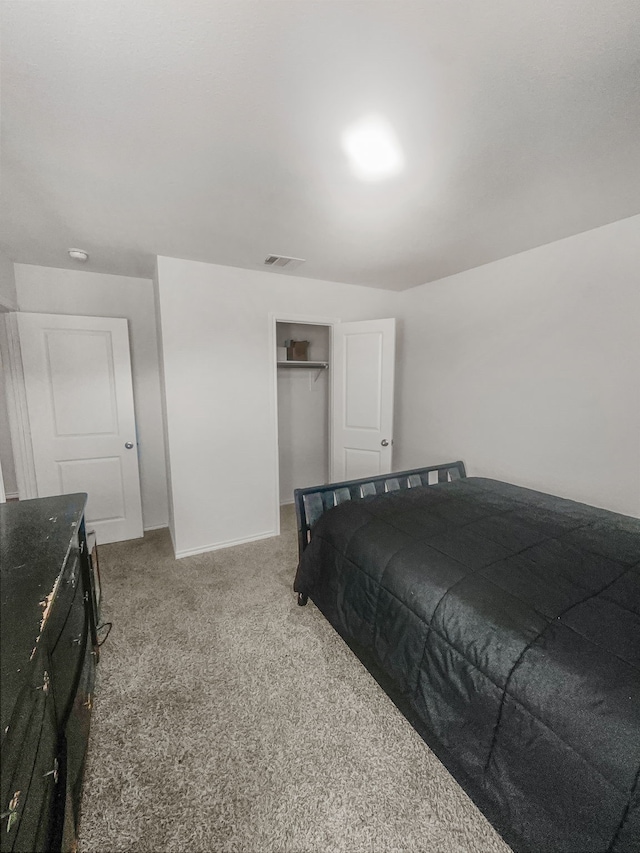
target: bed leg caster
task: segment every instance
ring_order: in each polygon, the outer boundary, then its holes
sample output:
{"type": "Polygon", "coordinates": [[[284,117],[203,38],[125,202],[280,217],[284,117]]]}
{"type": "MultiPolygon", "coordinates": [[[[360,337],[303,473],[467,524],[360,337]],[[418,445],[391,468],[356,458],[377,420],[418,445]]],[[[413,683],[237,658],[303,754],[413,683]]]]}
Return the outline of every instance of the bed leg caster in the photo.
{"type": "Polygon", "coordinates": [[[298,606],[302,606],[301,607],[306,605],[308,601],[308,596],[306,593],[298,592],[298,595],[297,600],[298,606]]]}

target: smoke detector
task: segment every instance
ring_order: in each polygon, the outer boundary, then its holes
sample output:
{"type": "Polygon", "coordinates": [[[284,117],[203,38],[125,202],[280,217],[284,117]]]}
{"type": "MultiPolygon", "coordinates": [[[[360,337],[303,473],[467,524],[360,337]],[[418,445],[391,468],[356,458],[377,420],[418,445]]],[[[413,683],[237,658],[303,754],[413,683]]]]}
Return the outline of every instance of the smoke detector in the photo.
{"type": "Polygon", "coordinates": [[[72,248],[68,250],[69,257],[74,260],[83,263],[87,261],[89,257],[88,253],[82,249],[72,248]]]}
{"type": "Polygon", "coordinates": [[[275,255],[270,255],[265,259],[264,264],[271,267],[277,267],[282,268],[286,267],[290,270],[298,267],[305,262],[305,259],[275,255]]]}

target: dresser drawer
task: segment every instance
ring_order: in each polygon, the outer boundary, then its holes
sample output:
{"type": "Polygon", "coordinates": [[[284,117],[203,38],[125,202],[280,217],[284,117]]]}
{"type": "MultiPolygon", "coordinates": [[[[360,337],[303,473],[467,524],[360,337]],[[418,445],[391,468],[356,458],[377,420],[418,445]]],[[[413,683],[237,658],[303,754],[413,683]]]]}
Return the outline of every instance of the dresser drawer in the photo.
{"type": "Polygon", "coordinates": [[[49,603],[45,598],[40,604],[47,609],[46,620],[41,640],[38,642],[45,642],[51,650],[55,645],[68,617],[69,611],[78,590],[82,585],[82,578],[79,551],[74,541],[63,569],[54,600],[49,603]]]}
{"type": "Polygon", "coordinates": [[[3,740],[0,755],[1,772],[0,795],[0,809],[3,816],[0,825],[0,849],[3,853],[12,849],[28,791],[28,786],[36,759],[46,702],[46,697],[29,686],[24,688],[19,697],[10,724],[3,740]]]}
{"type": "Polygon", "coordinates": [[[44,716],[44,707],[47,699],[51,697],[50,668],[49,658],[41,648],[30,663],[25,674],[25,683],[18,696],[9,723],[3,735],[0,753],[0,813],[7,811],[9,802],[13,796],[14,791],[19,789],[15,782],[23,762],[28,766],[26,772],[30,773],[34,762],[39,733],[44,716]]]}
{"type": "Polygon", "coordinates": [[[80,680],[65,729],[65,736],[67,748],[67,783],[74,806],[74,816],[78,819],[81,796],[83,772],[89,736],[95,677],[95,657],[90,646],[88,642],[80,680]]]}
{"type": "Polygon", "coordinates": [[[88,612],[84,599],[83,583],[78,582],[74,598],[68,611],[66,620],[50,655],[51,661],[51,676],[58,719],[61,725],[65,724],[80,675],[88,639],[88,612]]]}
{"type": "Polygon", "coordinates": [[[44,714],[36,757],[30,782],[13,847],[13,853],[46,853],[52,849],[52,837],[55,821],[54,803],[57,785],[63,781],[59,777],[58,744],[57,727],[53,703],[48,696],[45,705],[44,714]]]}
{"type": "Polygon", "coordinates": [[[5,853],[14,850],[35,850],[36,827],[40,826],[41,818],[48,822],[52,799],[43,811],[42,794],[54,788],[55,780],[45,779],[44,773],[54,769],[57,750],[57,726],[48,663],[44,655],[40,654],[34,662],[33,680],[21,692],[8,730],[2,744],[1,805],[3,817],[0,826],[0,852],[5,853]],[[24,846],[16,846],[19,836],[28,837],[29,841],[24,842],[24,846]],[[43,771],[39,780],[40,767],[43,771]],[[39,679],[39,686],[34,686],[39,679]]]}

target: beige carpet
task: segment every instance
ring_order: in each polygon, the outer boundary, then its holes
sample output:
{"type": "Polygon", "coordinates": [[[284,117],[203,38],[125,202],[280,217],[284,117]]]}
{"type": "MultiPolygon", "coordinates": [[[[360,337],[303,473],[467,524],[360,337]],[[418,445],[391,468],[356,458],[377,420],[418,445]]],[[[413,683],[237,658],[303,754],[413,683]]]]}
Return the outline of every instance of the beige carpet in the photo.
{"type": "Polygon", "coordinates": [[[286,508],[280,537],[175,562],[167,531],[155,531],[138,540],[100,548],[105,620],[113,621],[112,633],[102,648],[86,774],[80,842],[81,852],[167,851],[260,853],[309,851],[387,853],[507,853],[507,847],[313,605],[299,609],[291,589],[296,560],[293,508],[286,508]]]}

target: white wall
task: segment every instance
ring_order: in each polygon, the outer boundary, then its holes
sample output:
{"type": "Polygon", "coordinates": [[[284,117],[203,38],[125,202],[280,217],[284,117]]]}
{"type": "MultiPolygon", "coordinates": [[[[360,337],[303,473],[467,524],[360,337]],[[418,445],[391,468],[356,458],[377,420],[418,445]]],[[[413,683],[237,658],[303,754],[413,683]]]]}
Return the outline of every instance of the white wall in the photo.
{"type": "Polygon", "coordinates": [[[143,520],[145,529],[166,526],[168,521],[166,476],[160,395],[159,364],[153,285],[151,280],[95,273],[81,270],[71,270],[16,264],[15,272],[18,303],[21,311],[89,316],[124,317],[129,321],[129,327],[136,420],[138,434],[143,520]]]}
{"type": "Polygon", "coordinates": [[[466,462],[470,474],[497,478],[635,516],[640,515],[640,215],[401,293],[405,332],[401,347],[396,461],[399,468],[461,458],[466,462]]]}
{"type": "MultiPolygon", "coordinates": [[[[329,371],[294,367],[284,367],[277,370],[280,504],[292,503],[294,489],[328,482],[329,468],[328,425],[328,398],[329,371]]],[[[330,327],[289,323],[277,323],[277,342],[280,347],[288,339],[309,341],[308,361],[329,361],[330,327]]]]}
{"type": "Polygon", "coordinates": [[[368,288],[304,279],[300,277],[158,257],[158,288],[162,329],[168,437],[174,511],[174,545],[179,556],[273,534],[277,528],[278,508],[276,485],[278,465],[276,446],[275,377],[271,314],[322,321],[331,318],[350,320],[394,316],[398,293],[368,288]]]}

